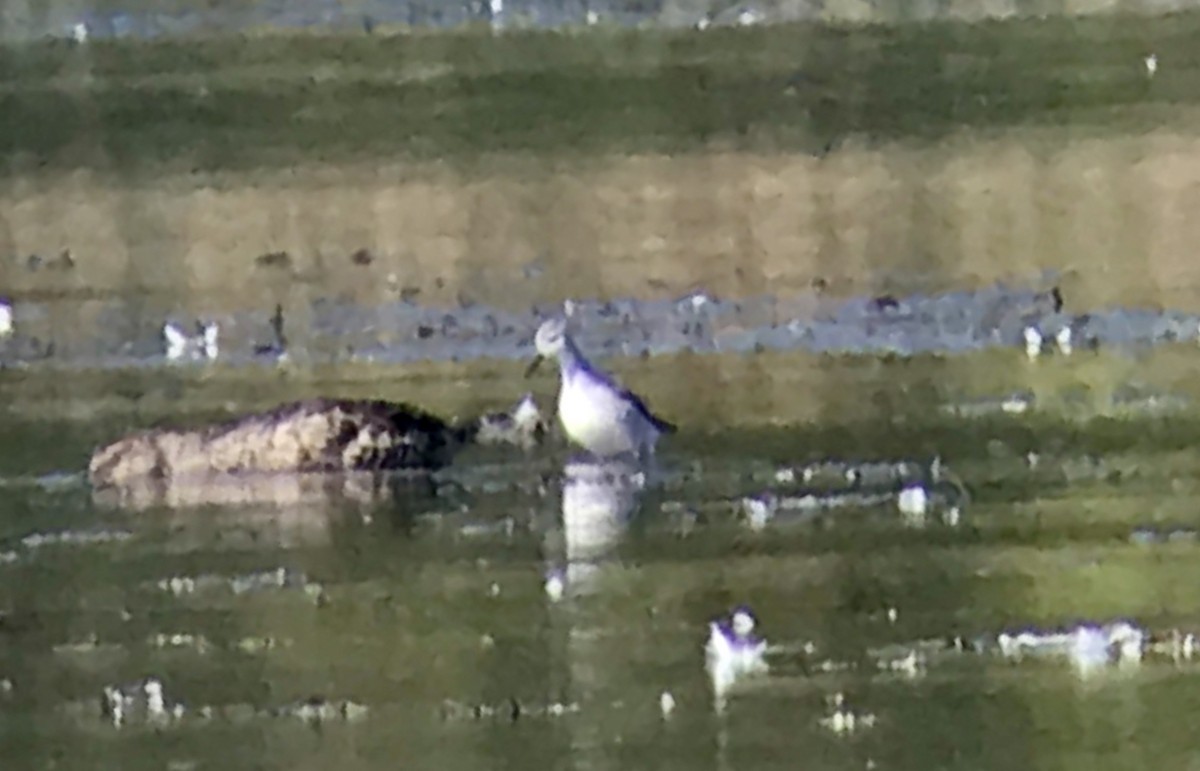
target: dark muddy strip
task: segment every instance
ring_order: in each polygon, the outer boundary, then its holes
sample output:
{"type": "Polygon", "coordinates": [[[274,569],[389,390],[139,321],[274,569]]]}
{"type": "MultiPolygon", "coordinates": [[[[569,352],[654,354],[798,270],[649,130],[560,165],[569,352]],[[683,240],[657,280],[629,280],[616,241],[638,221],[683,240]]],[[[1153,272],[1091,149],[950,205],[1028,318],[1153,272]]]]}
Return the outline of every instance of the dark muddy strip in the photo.
{"type": "MultiPolygon", "coordinates": [[[[962,354],[998,347],[1026,347],[1025,329],[1037,329],[1044,352],[1064,352],[1056,337],[1069,330],[1068,354],[1097,348],[1127,351],[1156,344],[1196,340],[1200,335],[1200,315],[1172,310],[1107,308],[1085,313],[1070,312],[1050,293],[1000,285],[931,295],[861,297],[844,300],[760,297],[732,301],[699,293],[675,300],[580,300],[566,304],[578,341],[591,357],[655,356],[686,351],[700,354],[763,351],[802,351],[819,354],[914,356],[925,354],[962,354]]],[[[468,303],[451,309],[401,302],[366,308],[324,298],[312,304],[310,328],[287,327],[289,360],[312,365],[351,360],[384,364],[526,358],[532,355],[531,337],[541,319],[561,312],[561,306],[543,305],[518,313],[468,303]]],[[[160,319],[140,318],[128,303],[110,302],[99,314],[100,323],[86,330],[67,323],[72,309],[49,304],[17,302],[17,333],[0,344],[0,367],[24,367],[35,363],[70,368],[119,368],[161,365],[165,351],[160,319]]],[[[219,362],[229,365],[276,364],[282,351],[274,343],[270,314],[267,310],[203,317],[221,325],[219,362]]],[[[197,352],[191,363],[206,362],[197,352]]]]}

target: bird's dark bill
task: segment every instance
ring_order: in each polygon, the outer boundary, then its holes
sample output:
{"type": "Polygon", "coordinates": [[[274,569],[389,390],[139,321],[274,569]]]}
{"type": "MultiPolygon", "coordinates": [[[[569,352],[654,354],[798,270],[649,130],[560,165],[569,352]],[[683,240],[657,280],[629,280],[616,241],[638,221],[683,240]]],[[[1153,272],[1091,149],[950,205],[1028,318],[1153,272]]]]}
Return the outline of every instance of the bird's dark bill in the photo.
{"type": "Polygon", "coordinates": [[[525,372],[525,377],[528,378],[536,371],[544,360],[544,356],[537,355],[529,365],[525,372]]]}

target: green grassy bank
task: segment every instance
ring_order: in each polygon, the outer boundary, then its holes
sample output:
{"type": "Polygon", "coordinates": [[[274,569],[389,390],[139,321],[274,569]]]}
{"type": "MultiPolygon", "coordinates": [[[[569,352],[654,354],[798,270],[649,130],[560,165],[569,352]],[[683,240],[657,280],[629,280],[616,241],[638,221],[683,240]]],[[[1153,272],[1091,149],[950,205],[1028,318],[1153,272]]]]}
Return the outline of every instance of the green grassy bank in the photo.
{"type": "Polygon", "coordinates": [[[289,165],[301,159],[335,161],[382,155],[472,161],[481,155],[523,153],[551,154],[680,153],[711,148],[819,153],[851,137],[876,142],[908,137],[935,139],[957,129],[1062,123],[1126,131],[1170,120],[1170,108],[1200,100],[1193,85],[1200,68],[1200,12],[1162,17],[1104,17],[847,27],[801,24],[694,31],[592,29],[575,34],[533,31],[494,36],[476,31],[404,36],[267,36],[139,42],[39,43],[0,50],[0,154],[9,173],[47,166],[96,166],[127,172],[161,166],[214,170],[289,165]],[[1142,58],[1153,50],[1160,62],[1156,77],[1147,77],[1142,58]]]}

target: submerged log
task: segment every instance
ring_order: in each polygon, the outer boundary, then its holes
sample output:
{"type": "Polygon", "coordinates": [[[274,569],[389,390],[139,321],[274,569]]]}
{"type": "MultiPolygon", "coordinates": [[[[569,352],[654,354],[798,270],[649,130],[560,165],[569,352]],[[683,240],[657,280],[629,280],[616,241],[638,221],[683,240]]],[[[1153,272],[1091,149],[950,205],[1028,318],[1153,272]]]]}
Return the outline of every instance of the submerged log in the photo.
{"type": "Polygon", "coordinates": [[[545,427],[535,405],[528,396],[513,412],[489,414],[460,425],[452,423],[410,405],[379,400],[315,399],[285,404],[267,411],[243,416],[215,425],[192,429],[157,428],[132,434],[96,450],[89,464],[89,479],[93,487],[117,486],[147,479],[204,478],[213,474],[338,472],[359,471],[435,470],[449,464],[458,451],[470,443],[532,445],[544,436],[545,427]]]}

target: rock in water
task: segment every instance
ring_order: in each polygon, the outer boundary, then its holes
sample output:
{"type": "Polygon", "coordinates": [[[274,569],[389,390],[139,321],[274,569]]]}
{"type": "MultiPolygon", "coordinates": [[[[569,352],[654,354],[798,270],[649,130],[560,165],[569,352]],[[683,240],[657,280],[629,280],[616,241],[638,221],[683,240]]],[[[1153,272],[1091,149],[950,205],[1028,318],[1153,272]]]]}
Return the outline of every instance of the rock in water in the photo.
{"type": "Polygon", "coordinates": [[[157,428],[132,434],[96,450],[89,464],[89,479],[94,487],[126,484],[136,480],[222,473],[299,473],[349,471],[434,470],[449,464],[458,450],[479,438],[490,442],[503,441],[524,446],[537,442],[544,428],[539,416],[529,418],[509,419],[510,430],[499,437],[486,430],[504,416],[495,413],[459,426],[410,405],[379,400],[343,400],[322,398],[295,402],[214,425],[192,429],[157,428]]]}

